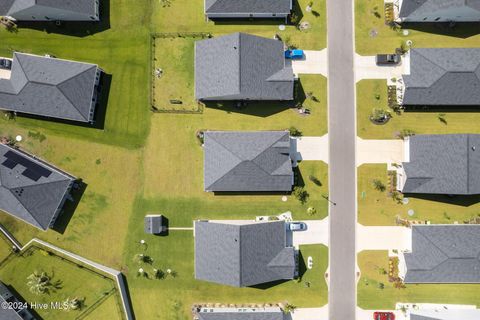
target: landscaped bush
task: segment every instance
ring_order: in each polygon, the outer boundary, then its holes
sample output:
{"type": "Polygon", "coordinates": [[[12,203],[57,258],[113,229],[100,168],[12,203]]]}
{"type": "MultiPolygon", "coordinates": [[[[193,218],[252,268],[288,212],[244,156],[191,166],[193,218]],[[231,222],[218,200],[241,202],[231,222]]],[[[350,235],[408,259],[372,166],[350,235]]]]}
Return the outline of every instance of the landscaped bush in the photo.
{"type": "Polygon", "coordinates": [[[292,195],[303,204],[307,201],[309,197],[309,193],[302,187],[298,187],[298,186],[293,189],[292,195]]]}
{"type": "Polygon", "coordinates": [[[290,136],[294,137],[298,137],[302,136],[302,132],[295,127],[294,128],[293,126],[289,128],[289,130],[290,136]]]}
{"type": "Polygon", "coordinates": [[[390,112],[384,109],[382,109],[374,108],[370,116],[370,119],[373,123],[378,124],[383,124],[387,123],[391,116],[390,112]]]}

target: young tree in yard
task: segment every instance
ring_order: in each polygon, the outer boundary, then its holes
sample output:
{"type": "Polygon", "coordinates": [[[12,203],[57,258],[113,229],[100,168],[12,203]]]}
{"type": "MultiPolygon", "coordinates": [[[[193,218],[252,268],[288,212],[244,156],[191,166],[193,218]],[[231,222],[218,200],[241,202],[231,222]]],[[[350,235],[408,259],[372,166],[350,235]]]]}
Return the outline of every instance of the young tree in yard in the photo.
{"type": "Polygon", "coordinates": [[[296,199],[300,201],[303,205],[306,202],[309,196],[308,192],[302,187],[297,186],[297,187],[294,188],[292,193],[296,199]]]}
{"type": "Polygon", "coordinates": [[[47,294],[52,290],[59,289],[61,284],[58,280],[55,284],[51,282],[52,277],[45,272],[34,271],[32,274],[27,277],[27,285],[32,293],[39,295],[40,294],[47,294]]]}
{"type": "Polygon", "coordinates": [[[372,182],[375,189],[376,190],[382,192],[384,192],[386,189],[386,187],[383,182],[377,179],[374,179],[373,182],[372,182]]]}
{"type": "Polygon", "coordinates": [[[153,259],[149,256],[144,254],[136,254],[134,257],[133,261],[139,264],[144,263],[150,264],[153,263],[153,259]]]}
{"type": "Polygon", "coordinates": [[[283,310],[285,314],[291,313],[295,311],[297,308],[298,307],[292,304],[288,303],[284,306],[283,310]]]}
{"type": "Polygon", "coordinates": [[[295,127],[294,128],[293,126],[289,128],[289,130],[290,136],[294,137],[298,137],[302,136],[302,132],[295,127]]]}

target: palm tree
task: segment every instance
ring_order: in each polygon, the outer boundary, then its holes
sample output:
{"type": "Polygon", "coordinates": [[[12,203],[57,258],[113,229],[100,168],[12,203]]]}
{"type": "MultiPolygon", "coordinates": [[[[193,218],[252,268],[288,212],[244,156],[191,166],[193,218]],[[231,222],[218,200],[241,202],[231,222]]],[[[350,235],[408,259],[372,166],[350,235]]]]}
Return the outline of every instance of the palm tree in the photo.
{"type": "Polygon", "coordinates": [[[50,288],[52,287],[51,278],[46,272],[42,272],[34,271],[32,274],[27,277],[27,287],[28,285],[30,291],[35,294],[43,294],[48,293],[50,288]]]}
{"type": "Polygon", "coordinates": [[[69,298],[69,297],[63,302],[68,306],[68,310],[80,310],[83,308],[84,304],[85,298],[77,298],[79,297],[69,298]]]}
{"type": "Polygon", "coordinates": [[[297,306],[296,306],[292,304],[288,303],[284,306],[283,310],[285,314],[292,313],[297,309],[297,306]]]}

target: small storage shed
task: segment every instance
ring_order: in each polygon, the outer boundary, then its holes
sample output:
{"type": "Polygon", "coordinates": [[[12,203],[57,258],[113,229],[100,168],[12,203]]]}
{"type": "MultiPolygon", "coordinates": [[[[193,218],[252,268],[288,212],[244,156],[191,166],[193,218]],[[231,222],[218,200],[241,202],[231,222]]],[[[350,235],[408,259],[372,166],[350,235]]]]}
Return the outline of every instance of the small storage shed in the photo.
{"type": "Polygon", "coordinates": [[[166,226],[164,226],[164,219],[162,215],[146,215],[144,221],[144,229],[145,233],[152,234],[161,234],[162,232],[166,231],[166,226]]]}

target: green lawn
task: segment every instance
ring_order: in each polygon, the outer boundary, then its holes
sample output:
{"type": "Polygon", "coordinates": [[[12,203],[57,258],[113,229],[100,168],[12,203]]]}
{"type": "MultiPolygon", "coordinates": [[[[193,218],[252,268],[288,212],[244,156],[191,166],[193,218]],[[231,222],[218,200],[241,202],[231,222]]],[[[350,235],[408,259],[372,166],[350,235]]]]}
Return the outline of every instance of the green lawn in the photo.
{"type": "Polygon", "coordinates": [[[392,117],[389,122],[383,125],[377,125],[372,123],[369,118],[373,108],[388,109],[387,100],[387,87],[386,80],[362,80],[357,85],[357,122],[358,134],[361,138],[370,139],[391,139],[396,138],[398,133],[405,129],[413,130],[416,134],[437,134],[460,133],[480,133],[480,112],[447,112],[442,114],[441,112],[404,112],[398,115],[391,111],[392,117]],[[446,123],[439,120],[439,114],[445,119],[446,123]]]}
{"type": "MultiPolygon", "coordinates": [[[[42,318],[49,319],[75,319],[84,312],[88,312],[92,316],[96,316],[96,306],[101,307],[102,299],[106,294],[113,295],[109,298],[117,298],[117,296],[114,279],[107,278],[88,269],[84,268],[79,268],[76,264],[66,260],[62,260],[59,256],[51,255],[39,247],[34,246],[27,249],[21,255],[11,258],[0,267],[0,277],[5,284],[13,287],[27,303],[31,303],[36,302],[41,304],[45,303],[58,302],[62,303],[68,298],[75,298],[84,299],[84,307],[80,310],[56,310],[52,308],[42,309],[34,309],[42,318]],[[31,292],[27,284],[27,277],[35,271],[46,272],[51,278],[51,282],[54,283],[58,282],[60,286],[56,289],[50,289],[48,293],[42,294],[36,294],[31,292]]],[[[115,319],[121,319],[121,314],[117,311],[109,315],[115,319]]]]}
{"type": "Polygon", "coordinates": [[[459,196],[454,197],[429,195],[415,198],[410,196],[408,204],[399,204],[387,195],[387,191],[383,192],[375,190],[372,181],[377,178],[387,185],[387,165],[368,164],[370,165],[363,165],[358,168],[358,218],[360,223],[366,225],[395,225],[395,218],[397,215],[404,219],[417,220],[423,221],[428,220],[435,224],[441,223],[450,224],[456,221],[461,223],[474,217],[479,216],[480,208],[480,202],[478,197],[473,197],[467,198],[459,196]],[[410,209],[414,210],[414,215],[410,217],[407,213],[410,209]]]}
{"type": "Polygon", "coordinates": [[[467,304],[480,306],[479,284],[413,284],[415,285],[407,284],[406,288],[400,289],[394,288],[392,283],[388,282],[388,276],[381,274],[380,269],[388,270],[388,256],[386,251],[363,251],[358,256],[358,262],[361,272],[361,277],[358,284],[357,290],[358,306],[364,309],[393,309],[396,302],[411,303],[433,303],[456,304],[467,304]],[[384,289],[379,288],[380,283],[384,283],[384,289]]]}
{"type": "Polygon", "coordinates": [[[8,257],[12,252],[12,245],[3,234],[0,234],[0,261],[2,261],[8,257]]]}
{"type": "Polygon", "coordinates": [[[465,26],[457,25],[453,30],[444,24],[432,24],[434,25],[417,24],[417,26],[407,26],[408,35],[403,35],[403,30],[395,31],[385,24],[384,19],[384,0],[355,0],[356,48],[357,53],[364,55],[373,55],[379,53],[393,52],[405,41],[410,39],[413,43],[413,47],[478,47],[480,44],[480,35],[475,29],[479,26],[465,26]],[[379,13],[380,17],[375,17],[375,10],[379,13]]]}

